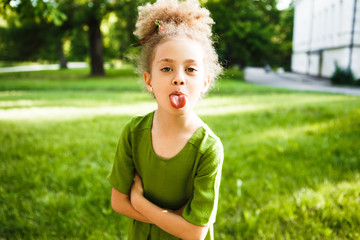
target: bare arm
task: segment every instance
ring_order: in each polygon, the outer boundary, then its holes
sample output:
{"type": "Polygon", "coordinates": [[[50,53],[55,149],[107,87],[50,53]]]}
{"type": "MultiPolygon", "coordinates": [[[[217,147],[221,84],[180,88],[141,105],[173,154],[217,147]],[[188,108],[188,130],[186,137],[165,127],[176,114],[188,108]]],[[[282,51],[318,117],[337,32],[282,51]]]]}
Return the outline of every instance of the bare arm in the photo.
{"type": "Polygon", "coordinates": [[[111,201],[111,205],[114,211],[118,213],[126,216],[139,221],[147,223],[152,223],[150,220],[137,211],[135,210],[130,201],[130,199],[129,195],[121,193],[114,188],[112,188],[111,201]]]}
{"type": "Polygon", "coordinates": [[[165,231],[173,235],[182,239],[188,240],[193,239],[204,239],[206,236],[208,230],[208,226],[198,226],[191,223],[186,220],[180,215],[161,208],[152,203],[143,197],[143,189],[141,180],[139,176],[135,173],[135,181],[132,187],[131,194],[131,203],[135,210],[148,219],[154,224],[165,231]]]}

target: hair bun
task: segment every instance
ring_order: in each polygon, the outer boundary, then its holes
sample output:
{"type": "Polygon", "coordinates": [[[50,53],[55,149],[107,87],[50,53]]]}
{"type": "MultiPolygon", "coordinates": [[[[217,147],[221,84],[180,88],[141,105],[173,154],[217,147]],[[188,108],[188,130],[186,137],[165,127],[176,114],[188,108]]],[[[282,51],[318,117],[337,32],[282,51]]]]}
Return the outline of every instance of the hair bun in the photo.
{"type": "Polygon", "coordinates": [[[136,25],[136,29],[134,33],[140,39],[152,34],[155,29],[155,22],[157,19],[165,31],[167,27],[172,28],[175,26],[185,25],[188,29],[194,30],[203,34],[208,37],[212,36],[211,27],[214,23],[213,19],[210,16],[210,12],[206,8],[202,8],[197,0],[188,0],[184,1],[172,0],[159,0],[153,4],[149,3],[143,6],[139,6],[138,10],[139,12],[139,16],[136,25]]]}

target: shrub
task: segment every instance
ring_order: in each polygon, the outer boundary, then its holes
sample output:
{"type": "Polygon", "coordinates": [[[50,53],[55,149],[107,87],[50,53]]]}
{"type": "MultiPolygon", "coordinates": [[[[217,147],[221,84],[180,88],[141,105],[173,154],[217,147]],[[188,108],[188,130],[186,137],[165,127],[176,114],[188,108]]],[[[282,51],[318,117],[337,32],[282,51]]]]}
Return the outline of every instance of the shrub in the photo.
{"type": "Polygon", "coordinates": [[[233,79],[237,80],[244,81],[244,72],[240,70],[236,69],[228,69],[224,70],[224,71],[222,75],[223,78],[233,79]]]}
{"type": "Polygon", "coordinates": [[[331,77],[330,79],[332,84],[345,85],[351,85],[355,84],[355,79],[353,74],[351,70],[347,68],[345,69],[341,68],[336,62],[336,67],[335,71],[331,77]]]}

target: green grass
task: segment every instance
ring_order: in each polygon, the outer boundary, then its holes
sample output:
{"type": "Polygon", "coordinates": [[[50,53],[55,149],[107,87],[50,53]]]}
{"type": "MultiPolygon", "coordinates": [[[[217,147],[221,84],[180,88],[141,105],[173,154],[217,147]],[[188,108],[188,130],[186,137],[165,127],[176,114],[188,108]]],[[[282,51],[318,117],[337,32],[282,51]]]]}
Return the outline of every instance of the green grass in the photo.
{"type": "MultiPolygon", "coordinates": [[[[301,92],[251,85],[238,80],[241,74],[226,74],[209,95],[199,103],[196,110],[202,118],[223,141],[225,157],[215,233],[216,239],[360,239],[360,97],[320,93],[301,92]]],[[[110,206],[110,194],[111,188],[105,179],[111,167],[122,125],[134,115],[148,112],[155,108],[154,100],[142,91],[143,87],[131,69],[109,70],[106,78],[94,78],[87,76],[88,70],[49,71],[0,74],[0,239],[126,239],[128,219],[113,212],[110,206]]]]}

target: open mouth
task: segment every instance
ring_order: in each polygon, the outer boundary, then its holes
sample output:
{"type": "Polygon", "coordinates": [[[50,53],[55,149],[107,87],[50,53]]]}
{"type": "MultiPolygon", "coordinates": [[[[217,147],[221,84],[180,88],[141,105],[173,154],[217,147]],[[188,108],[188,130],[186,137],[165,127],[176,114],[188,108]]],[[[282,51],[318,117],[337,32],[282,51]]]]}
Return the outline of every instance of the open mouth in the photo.
{"type": "Polygon", "coordinates": [[[169,97],[171,105],[175,108],[179,109],[185,107],[187,99],[186,95],[180,92],[175,92],[171,94],[170,95],[169,97]]]}

